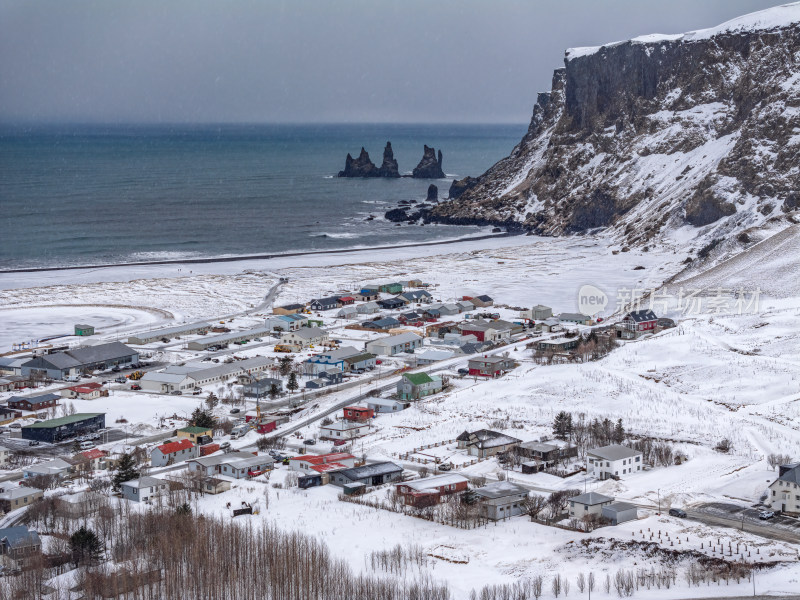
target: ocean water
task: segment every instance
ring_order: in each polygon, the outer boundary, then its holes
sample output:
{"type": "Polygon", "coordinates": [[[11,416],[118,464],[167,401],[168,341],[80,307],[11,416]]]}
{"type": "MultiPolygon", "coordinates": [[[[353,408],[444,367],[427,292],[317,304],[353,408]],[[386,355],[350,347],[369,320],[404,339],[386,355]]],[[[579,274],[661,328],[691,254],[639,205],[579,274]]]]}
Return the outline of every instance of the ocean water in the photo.
{"type": "Polygon", "coordinates": [[[440,198],[446,197],[451,179],[480,173],[509,153],[525,132],[526,124],[514,125],[380,125],[132,126],[124,127],[72,126],[0,129],[0,213],[4,222],[0,239],[0,269],[63,266],[361,247],[462,237],[482,232],[478,227],[398,225],[383,220],[382,214],[402,199],[424,199],[429,183],[438,185],[440,198]],[[356,156],[363,145],[379,167],[386,140],[391,141],[401,173],[410,172],[422,156],[423,143],[442,149],[446,180],[382,179],[348,179],[334,177],[343,166],[348,152],[356,156]]]}

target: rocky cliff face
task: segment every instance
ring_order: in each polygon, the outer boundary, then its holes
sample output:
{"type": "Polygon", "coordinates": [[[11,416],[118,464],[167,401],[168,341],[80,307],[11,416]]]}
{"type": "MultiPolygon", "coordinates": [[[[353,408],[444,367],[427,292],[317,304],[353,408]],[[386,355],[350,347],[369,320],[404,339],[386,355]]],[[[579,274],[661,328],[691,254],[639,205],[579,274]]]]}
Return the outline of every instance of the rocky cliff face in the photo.
{"type": "Polygon", "coordinates": [[[629,242],[643,243],[687,225],[696,233],[720,237],[797,209],[800,179],[800,5],[788,5],[749,15],[709,30],[674,36],[649,36],[596,48],[573,49],[566,52],[565,67],[554,72],[551,91],[537,98],[528,132],[510,154],[479,177],[452,183],[449,200],[431,209],[429,220],[456,223],[496,223],[553,235],[596,231],[603,227],[629,242]]]}
{"type": "Polygon", "coordinates": [[[439,149],[438,158],[434,148],[424,145],[424,151],[423,156],[418,165],[412,170],[412,178],[432,178],[436,179],[445,177],[442,167],[442,153],[439,149]]]}
{"type": "Polygon", "coordinates": [[[362,146],[359,157],[355,159],[348,153],[344,169],[338,173],[338,177],[378,177],[378,170],[366,151],[362,146]]]}
{"type": "Polygon", "coordinates": [[[390,178],[399,178],[398,161],[394,158],[391,143],[387,141],[384,151],[382,165],[378,171],[378,176],[390,178]]]}

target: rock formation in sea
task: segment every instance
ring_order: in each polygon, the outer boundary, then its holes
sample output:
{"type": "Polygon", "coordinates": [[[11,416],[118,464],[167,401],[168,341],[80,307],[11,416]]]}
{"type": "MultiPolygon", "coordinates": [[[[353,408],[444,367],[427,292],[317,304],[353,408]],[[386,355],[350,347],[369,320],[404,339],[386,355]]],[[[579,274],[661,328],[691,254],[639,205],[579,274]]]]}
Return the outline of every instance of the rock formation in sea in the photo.
{"type": "Polygon", "coordinates": [[[435,184],[430,184],[427,191],[426,201],[435,203],[438,202],[438,188],[435,184]]]}
{"type": "Polygon", "coordinates": [[[393,150],[390,141],[387,141],[384,151],[383,158],[383,162],[378,172],[378,177],[395,178],[399,178],[400,174],[398,168],[398,163],[393,154],[393,150]]]}
{"type": "Polygon", "coordinates": [[[370,159],[369,155],[362,146],[359,157],[355,159],[348,153],[346,158],[345,169],[338,173],[338,177],[378,177],[379,173],[378,169],[370,159]]]}
{"type": "Polygon", "coordinates": [[[437,179],[445,177],[442,167],[442,153],[439,149],[438,158],[434,148],[424,145],[424,151],[422,159],[419,163],[413,170],[412,177],[422,179],[437,179]]]}

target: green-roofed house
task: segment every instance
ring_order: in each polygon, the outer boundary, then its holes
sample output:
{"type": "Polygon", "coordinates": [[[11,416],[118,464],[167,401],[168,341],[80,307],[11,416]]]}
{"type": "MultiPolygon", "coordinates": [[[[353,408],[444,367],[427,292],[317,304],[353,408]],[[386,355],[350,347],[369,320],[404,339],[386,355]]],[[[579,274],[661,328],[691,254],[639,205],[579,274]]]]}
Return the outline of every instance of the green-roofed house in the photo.
{"type": "Polygon", "coordinates": [[[205,436],[212,437],[212,428],[193,426],[189,426],[177,430],[177,440],[188,439],[194,443],[198,443],[198,439],[205,436]]]}
{"type": "Polygon", "coordinates": [[[432,376],[426,373],[404,373],[397,385],[397,391],[401,400],[416,400],[421,398],[438,392],[442,390],[442,381],[440,377],[436,376],[432,376]]]}
{"type": "Polygon", "coordinates": [[[54,443],[69,439],[77,436],[96,432],[105,427],[105,413],[77,413],[72,415],[23,426],[21,431],[23,439],[42,441],[50,443],[54,443]]]}

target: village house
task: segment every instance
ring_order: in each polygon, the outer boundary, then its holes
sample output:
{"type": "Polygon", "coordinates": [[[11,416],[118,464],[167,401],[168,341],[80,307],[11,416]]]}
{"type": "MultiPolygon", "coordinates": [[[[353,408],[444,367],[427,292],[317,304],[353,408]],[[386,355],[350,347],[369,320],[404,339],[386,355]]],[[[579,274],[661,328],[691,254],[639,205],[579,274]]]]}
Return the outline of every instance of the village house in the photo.
{"type": "Polygon", "coordinates": [[[361,326],[366,329],[371,329],[381,331],[387,331],[401,325],[400,321],[391,317],[383,317],[378,319],[370,321],[365,321],[361,326]]]}
{"type": "Polygon", "coordinates": [[[610,505],[614,502],[614,498],[595,492],[590,492],[569,498],[569,516],[576,519],[581,520],[585,518],[593,517],[599,519],[602,515],[603,508],[610,505]]]}
{"type": "Polygon", "coordinates": [[[73,464],[66,460],[60,458],[56,458],[51,460],[27,466],[23,468],[23,476],[25,479],[39,476],[51,476],[60,479],[68,476],[73,471],[73,464]]]}
{"type": "Polygon", "coordinates": [[[372,303],[380,297],[379,293],[377,289],[363,289],[353,295],[358,300],[363,302],[372,303]]]}
{"type": "Polygon", "coordinates": [[[618,479],[623,475],[642,471],[642,453],[625,446],[615,444],[587,451],[588,469],[588,474],[603,480],[611,478],[618,479]]]}
{"type": "Polygon", "coordinates": [[[541,321],[537,321],[535,326],[534,331],[538,333],[554,333],[562,330],[563,326],[561,325],[559,320],[555,317],[551,317],[541,321]]]}
{"type": "Polygon", "coordinates": [[[541,321],[553,317],[552,308],[542,305],[537,305],[532,308],[520,312],[520,318],[536,321],[541,321]]]}
{"type": "Polygon", "coordinates": [[[205,494],[215,495],[231,490],[231,483],[230,481],[214,477],[203,477],[196,481],[194,488],[205,494]]]}
{"type": "Polygon", "coordinates": [[[417,400],[423,397],[434,394],[442,390],[443,385],[441,377],[434,375],[432,376],[426,373],[404,373],[397,385],[397,393],[401,400],[417,400]]]}
{"type": "Polygon", "coordinates": [[[402,325],[411,326],[421,326],[424,324],[422,315],[416,312],[411,312],[403,313],[398,316],[398,320],[402,325]]]}
{"type": "Polygon", "coordinates": [[[561,323],[566,323],[582,325],[592,325],[593,323],[592,319],[584,314],[578,313],[560,313],[558,317],[561,323]]]}
{"type": "Polygon", "coordinates": [[[406,301],[398,296],[394,298],[383,299],[377,301],[378,306],[386,310],[396,310],[402,308],[406,305],[406,301]]]}
{"type": "Polygon", "coordinates": [[[0,425],[4,425],[12,422],[16,419],[22,416],[22,411],[11,409],[0,405],[0,425]]]}
{"type": "Polygon", "coordinates": [[[512,358],[500,356],[485,356],[468,360],[468,372],[470,376],[492,377],[498,377],[507,372],[515,368],[516,364],[512,358]]]}
{"type": "Polygon", "coordinates": [[[312,472],[321,473],[339,469],[351,468],[355,466],[355,458],[352,454],[346,453],[329,453],[331,454],[313,455],[303,455],[290,458],[289,463],[290,470],[307,473],[312,472]]]}
{"type": "Polygon", "coordinates": [[[181,440],[167,443],[156,447],[150,453],[151,466],[156,467],[166,466],[182,462],[197,457],[199,453],[198,447],[190,439],[181,439],[181,440]]]}
{"type": "Polygon", "coordinates": [[[376,301],[370,301],[362,303],[356,306],[357,313],[361,315],[374,314],[379,312],[380,308],[376,301]]]}
{"type": "Polygon", "coordinates": [[[105,451],[98,448],[91,448],[91,449],[84,451],[78,453],[75,457],[78,461],[86,463],[89,470],[101,470],[107,468],[107,462],[108,452],[105,451]]]}
{"type": "Polygon", "coordinates": [[[38,411],[57,406],[61,395],[54,393],[47,393],[34,396],[29,396],[25,397],[19,396],[13,396],[8,399],[8,408],[27,411],[38,411]]]}
{"type": "Polygon", "coordinates": [[[340,470],[331,471],[329,482],[334,485],[341,486],[346,486],[356,484],[361,484],[365,486],[374,486],[401,480],[403,471],[403,467],[391,462],[378,462],[340,470]]]}
{"type": "Polygon", "coordinates": [[[468,487],[468,479],[462,475],[455,473],[450,473],[401,483],[396,486],[396,494],[403,504],[420,508],[434,505],[440,502],[443,497],[466,491],[468,487]]]}
{"type": "Polygon", "coordinates": [[[21,365],[20,374],[24,376],[42,375],[52,379],[63,379],[86,372],[97,370],[108,370],[115,366],[123,366],[138,362],[138,353],[120,342],[111,342],[103,344],[72,349],[35,357],[21,365]]]}
{"type": "Polygon", "coordinates": [[[541,352],[566,353],[577,348],[580,338],[577,337],[573,338],[562,338],[564,337],[555,339],[539,341],[537,345],[537,350],[541,352]]]}
{"type": "Polygon", "coordinates": [[[211,427],[188,426],[177,430],[176,434],[179,441],[187,439],[196,444],[207,443],[212,438],[213,430],[211,427]]]}
{"type": "Polygon", "coordinates": [[[456,304],[459,308],[460,312],[469,312],[474,310],[477,306],[470,300],[465,300],[461,300],[456,302],[456,304]]]}
{"type": "Polygon", "coordinates": [[[343,347],[329,350],[314,355],[307,359],[307,363],[314,365],[321,365],[322,367],[318,369],[311,369],[314,374],[325,368],[332,367],[336,367],[343,370],[348,370],[344,359],[362,354],[362,351],[358,350],[354,347],[350,346],[343,347]]]}
{"type": "Polygon", "coordinates": [[[158,478],[147,476],[124,482],[120,486],[122,497],[130,501],[137,502],[151,502],[152,499],[167,492],[168,490],[168,483],[164,480],[158,478]]]}
{"type": "Polygon", "coordinates": [[[30,505],[43,497],[43,491],[37,488],[29,487],[21,485],[7,488],[0,492],[0,510],[6,513],[19,508],[30,505]]]}
{"type": "Polygon", "coordinates": [[[638,518],[638,511],[636,506],[632,504],[623,502],[614,502],[614,503],[603,506],[601,514],[602,518],[608,521],[610,525],[615,526],[638,518]]]}
{"type": "Polygon", "coordinates": [[[309,309],[313,311],[325,311],[332,310],[341,306],[339,300],[339,296],[332,296],[330,297],[320,298],[311,300],[308,305],[309,309]]]}
{"type": "Polygon", "coordinates": [[[493,306],[494,302],[492,298],[487,295],[481,295],[474,297],[465,297],[462,299],[471,301],[474,306],[482,308],[487,307],[493,306]]]}
{"type": "Polygon", "coordinates": [[[0,467],[4,467],[8,464],[10,451],[9,449],[3,446],[0,446],[0,467]]]}
{"type": "Polygon", "coordinates": [[[192,459],[186,462],[190,473],[201,473],[206,476],[220,475],[240,479],[256,476],[273,468],[275,461],[269,455],[260,456],[255,453],[243,451],[235,451],[227,453],[192,459]]]}
{"type": "Polygon", "coordinates": [[[431,294],[425,290],[414,290],[400,294],[400,297],[408,303],[413,304],[420,304],[424,303],[426,304],[432,302],[433,298],[431,294]]]}
{"type": "Polygon", "coordinates": [[[399,412],[406,409],[410,406],[410,402],[401,401],[393,399],[375,398],[370,398],[366,400],[367,406],[373,410],[377,414],[399,412]]]}
{"type": "Polygon", "coordinates": [[[0,554],[4,560],[10,560],[15,569],[22,569],[32,564],[41,553],[41,541],[38,534],[35,530],[30,530],[25,526],[14,526],[0,529],[0,554]]]}
{"type": "Polygon", "coordinates": [[[287,332],[283,333],[280,339],[280,344],[296,347],[302,349],[317,345],[322,345],[329,340],[329,332],[318,327],[306,327],[293,332],[287,332]]]}
{"type": "Polygon", "coordinates": [[[531,441],[522,443],[518,446],[517,451],[518,454],[528,460],[522,463],[522,473],[534,473],[555,466],[558,461],[578,456],[576,446],[561,447],[555,444],[531,441]]]}
{"type": "Polygon", "coordinates": [[[383,293],[392,294],[398,294],[402,293],[403,289],[402,283],[398,282],[393,282],[389,283],[379,284],[379,291],[383,293]]]}
{"type": "Polygon", "coordinates": [[[338,296],[339,304],[342,306],[351,305],[355,303],[355,299],[354,297],[349,295],[344,295],[346,296],[338,296]]]}
{"type": "Polygon", "coordinates": [[[379,356],[393,356],[402,352],[412,352],[423,345],[423,338],[414,333],[404,333],[383,338],[366,343],[366,351],[379,356]]]}
{"type": "Polygon", "coordinates": [[[779,476],[769,487],[769,495],[768,502],[773,510],[779,510],[784,513],[795,516],[800,515],[800,463],[779,465],[779,476]]]}
{"type": "Polygon", "coordinates": [[[294,303],[295,304],[290,304],[273,308],[273,314],[280,315],[287,315],[294,314],[302,312],[306,307],[302,304],[294,303]]]}
{"type": "Polygon", "coordinates": [[[376,355],[367,352],[363,352],[356,355],[345,358],[343,362],[345,363],[343,370],[353,372],[353,371],[368,370],[374,369],[376,366],[376,355]]]}
{"type": "Polygon", "coordinates": [[[343,419],[351,421],[362,422],[367,421],[374,417],[374,410],[368,407],[354,406],[348,406],[343,408],[343,419]]]}
{"type": "Polygon", "coordinates": [[[91,491],[82,491],[80,492],[70,493],[55,497],[55,501],[60,513],[70,518],[83,518],[95,514],[107,499],[105,496],[91,491]]]}
{"type": "Polygon", "coordinates": [[[362,423],[347,421],[338,421],[327,425],[321,426],[319,438],[323,440],[330,440],[334,441],[341,440],[352,440],[366,435],[369,431],[369,423],[362,423]]]}
{"type": "Polygon", "coordinates": [[[82,384],[68,387],[61,390],[61,397],[73,399],[78,398],[84,400],[91,400],[96,399],[102,396],[107,396],[108,392],[104,389],[102,384],[94,382],[82,384]]]}
{"type": "Polygon", "coordinates": [[[652,310],[645,309],[628,312],[625,317],[615,326],[618,338],[627,339],[633,339],[655,331],[658,322],[658,318],[652,310]]]}
{"type": "Polygon", "coordinates": [[[469,455],[476,456],[480,458],[489,457],[512,449],[522,442],[521,440],[492,430],[483,429],[472,432],[465,431],[456,438],[458,449],[466,449],[469,455]]]}
{"type": "Polygon", "coordinates": [[[281,379],[267,377],[248,383],[243,386],[243,394],[248,397],[263,398],[268,397],[274,385],[278,394],[283,394],[283,383],[281,379]]]}
{"type": "Polygon", "coordinates": [[[305,315],[295,314],[289,315],[280,315],[267,321],[267,326],[271,327],[273,331],[294,331],[299,329],[304,326],[308,322],[308,318],[305,315]]]}
{"type": "Polygon", "coordinates": [[[421,366],[425,365],[429,365],[440,361],[449,359],[455,356],[455,352],[444,350],[440,350],[430,349],[423,352],[413,355],[414,360],[414,364],[421,366]]]}
{"type": "Polygon", "coordinates": [[[504,481],[498,481],[474,490],[479,499],[482,516],[493,521],[501,520],[522,514],[525,509],[524,502],[528,495],[528,491],[515,483],[504,481]]]}
{"type": "Polygon", "coordinates": [[[346,305],[341,308],[336,314],[337,319],[338,318],[353,319],[357,317],[358,313],[357,308],[352,305],[346,305]]]}

